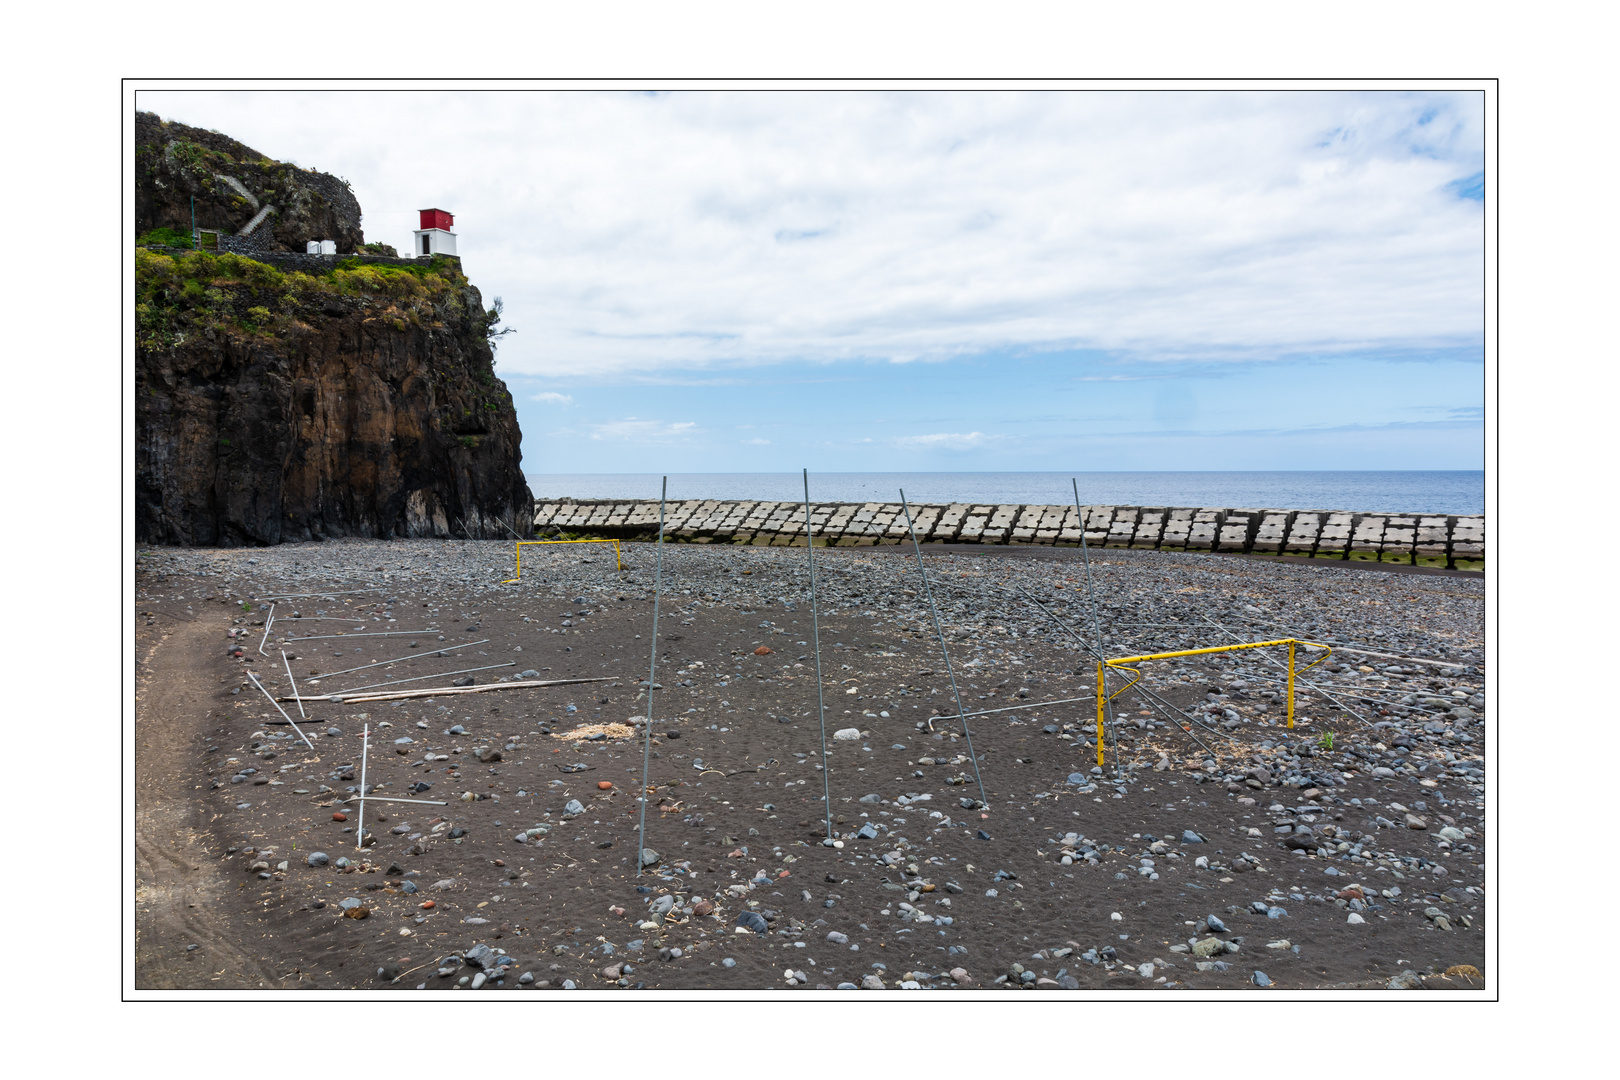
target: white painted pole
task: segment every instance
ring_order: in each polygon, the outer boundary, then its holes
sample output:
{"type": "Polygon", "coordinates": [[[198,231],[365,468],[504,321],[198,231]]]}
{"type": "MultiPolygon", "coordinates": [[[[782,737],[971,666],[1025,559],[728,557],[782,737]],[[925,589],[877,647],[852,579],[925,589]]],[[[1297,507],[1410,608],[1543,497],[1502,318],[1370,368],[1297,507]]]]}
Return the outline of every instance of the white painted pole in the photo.
{"type": "Polygon", "coordinates": [[[363,851],[363,839],[364,833],[363,826],[365,802],[366,776],[367,759],[369,740],[369,724],[366,724],[363,730],[363,746],[362,767],[360,787],[360,801],[356,827],[357,841],[357,848],[363,851]]]}
{"type": "Polygon", "coordinates": [[[274,620],[275,603],[272,602],[269,615],[267,619],[265,632],[261,639],[261,644],[258,650],[262,656],[266,654],[265,646],[274,620]]]}
{"type": "Polygon", "coordinates": [[[307,719],[307,713],[303,710],[300,697],[296,685],[296,680],[292,675],[290,668],[290,663],[284,650],[281,653],[290,682],[293,688],[295,697],[301,717],[307,719]]]}
{"type": "Polygon", "coordinates": [[[261,691],[289,724],[312,751],[314,751],[313,744],[291,719],[275,698],[259,681],[254,673],[250,671],[248,674],[250,679],[261,691]]]}

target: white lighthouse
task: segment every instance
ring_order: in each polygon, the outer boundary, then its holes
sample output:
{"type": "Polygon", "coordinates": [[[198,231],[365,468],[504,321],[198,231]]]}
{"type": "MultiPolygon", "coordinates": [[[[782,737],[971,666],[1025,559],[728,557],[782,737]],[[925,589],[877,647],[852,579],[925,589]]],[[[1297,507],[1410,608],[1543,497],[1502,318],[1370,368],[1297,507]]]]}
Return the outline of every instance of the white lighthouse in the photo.
{"type": "Polygon", "coordinates": [[[420,256],[430,256],[436,254],[457,256],[456,235],[452,230],[453,216],[450,212],[435,208],[420,210],[420,228],[415,231],[415,255],[420,256]]]}

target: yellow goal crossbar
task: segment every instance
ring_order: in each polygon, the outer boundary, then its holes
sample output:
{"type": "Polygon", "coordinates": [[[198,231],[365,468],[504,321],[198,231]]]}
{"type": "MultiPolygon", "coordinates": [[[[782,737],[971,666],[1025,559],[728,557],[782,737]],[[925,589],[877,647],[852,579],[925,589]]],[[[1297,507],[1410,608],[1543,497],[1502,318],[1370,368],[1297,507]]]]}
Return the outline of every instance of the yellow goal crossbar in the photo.
{"type": "Polygon", "coordinates": [[[1326,660],[1332,653],[1332,647],[1318,643],[1289,638],[1269,641],[1238,644],[1101,660],[1097,661],[1096,700],[1097,760],[1099,767],[1104,765],[1104,722],[1105,705],[1142,680],[1141,672],[1125,665],[1147,661],[1278,646],[1288,646],[1287,690],[1287,725],[1290,730],[1294,727],[1294,696],[1296,647],[1303,646],[1312,650],[1325,650],[1324,655],[1298,671],[1302,673],[1326,660]],[[1130,673],[1134,677],[1126,685],[1110,694],[1106,692],[1104,684],[1105,669],[1122,670],[1130,673]]]}
{"type": "Polygon", "coordinates": [[[610,543],[614,545],[615,549],[616,568],[622,572],[623,568],[620,545],[620,541],[609,539],[585,539],[575,540],[517,541],[515,549],[515,558],[516,568],[514,578],[502,582],[503,584],[516,583],[521,580],[521,547],[526,546],[532,546],[556,544],[595,544],[610,543]]]}

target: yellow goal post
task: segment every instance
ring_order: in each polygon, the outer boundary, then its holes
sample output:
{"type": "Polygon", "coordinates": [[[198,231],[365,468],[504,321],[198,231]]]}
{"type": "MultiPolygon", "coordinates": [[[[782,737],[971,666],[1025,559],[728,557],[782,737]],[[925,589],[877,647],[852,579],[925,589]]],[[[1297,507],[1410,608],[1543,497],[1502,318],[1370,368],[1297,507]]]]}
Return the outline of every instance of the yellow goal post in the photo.
{"type": "Polygon", "coordinates": [[[502,584],[518,583],[521,578],[521,547],[526,546],[533,546],[563,544],[601,544],[610,543],[614,545],[615,551],[616,569],[623,571],[622,557],[619,540],[607,539],[584,539],[575,540],[516,541],[515,549],[515,574],[513,578],[505,580],[502,584]]]}
{"type": "Polygon", "coordinates": [[[1125,665],[1149,661],[1260,648],[1288,646],[1287,687],[1287,728],[1294,729],[1295,677],[1323,662],[1332,654],[1332,648],[1324,644],[1290,638],[1260,642],[1246,643],[1118,658],[1097,661],[1096,702],[1097,762],[1099,767],[1105,765],[1104,752],[1105,705],[1141,681],[1141,672],[1125,665]],[[1128,671],[1133,677],[1126,685],[1110,694],[1105,691],[1104,678],[1106,670],[1128,671]],[[1296,649],[1301,646],[1313,650],[1322,650],[1324,654],[1296,672],[1296,649]]]}

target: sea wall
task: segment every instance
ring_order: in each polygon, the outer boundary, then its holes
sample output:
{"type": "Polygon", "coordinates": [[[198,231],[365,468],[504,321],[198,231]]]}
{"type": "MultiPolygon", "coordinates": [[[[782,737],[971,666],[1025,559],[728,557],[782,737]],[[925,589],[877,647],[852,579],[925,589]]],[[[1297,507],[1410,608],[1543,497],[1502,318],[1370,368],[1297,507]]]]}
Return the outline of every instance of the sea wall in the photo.
{"type": "MultiPolygon", "coordinates": [[[[1086,544],[1104,547],[1273,554],[1386,561],[1446,567],[1484,563],[1485,545],[1484,515],[1402,514],[1321,510],[1155,507],[1097,505],[1084,507],[1086,544]]],[[[952,503],[910,507],[919,540],[926,544],[995,544],[1079,546],[1081,513],[1075,506],[952,503]]],[[[805,510],[801,502],[690,500],[665,505],[666,538],[683,542],[788,546],[805,544],[805,510]]],[[[657,533],[659,503],[604,500],[536,501],[535,529],[631,539],[657,533]]],[[[910,540],[900,503],[862,503],[811,503],[810,519],[817,543],[842,547],[899,544],[910,540]]]]}

